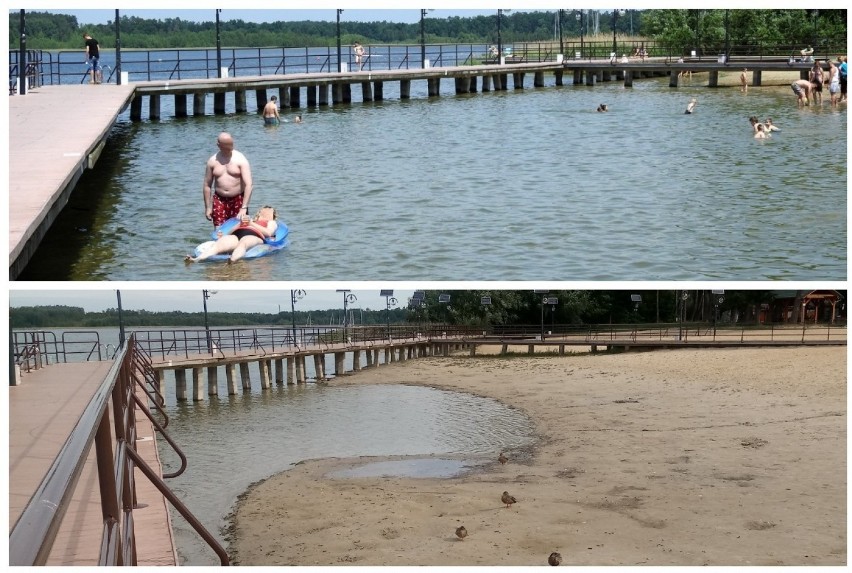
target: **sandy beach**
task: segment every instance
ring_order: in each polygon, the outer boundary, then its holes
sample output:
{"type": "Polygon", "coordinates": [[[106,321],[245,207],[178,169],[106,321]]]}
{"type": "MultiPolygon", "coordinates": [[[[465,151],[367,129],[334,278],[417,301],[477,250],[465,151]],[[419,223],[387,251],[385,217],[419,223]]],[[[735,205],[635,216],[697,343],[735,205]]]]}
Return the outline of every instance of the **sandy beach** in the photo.
{"type": "Polygon", "coordinates": [[[546,565],[550,552],[560,552],[563,565],[843,565],[847,564],[846,435],[846,347],[776,349],[690,349],[631,353],[534,357],[459,356],[423,358],[364,371],[330,381],[331,385],[415,384],[491,397],[525,413],[534,423],[538,441],[529,451],[506,451],[506,465],[494,461],[480,471],[448,479],[425,479],[390,477],[331,479],[328,473],[375,460],[366,458],[307,460],[291,470],[254,485],[238,502],[229,533],[229,551],[238,565],[546,565]],[[518,498],[509,509],[500,501],[503,490],[518,498]],[[457,526],[464,525],[469,535],[463,541],[454,536],[457,526]]]}

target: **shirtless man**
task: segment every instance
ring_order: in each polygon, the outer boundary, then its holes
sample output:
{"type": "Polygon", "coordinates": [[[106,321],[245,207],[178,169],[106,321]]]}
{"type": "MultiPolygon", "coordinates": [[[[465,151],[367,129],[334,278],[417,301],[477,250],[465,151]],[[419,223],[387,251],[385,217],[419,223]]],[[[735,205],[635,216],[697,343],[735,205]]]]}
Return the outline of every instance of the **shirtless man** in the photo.
{"type": "Polygon", "coordinates": [[[795,81],[791,85],[791,87],[797,97],[797,105],[801,107],[809,105],[810,96],[811,96],[812,85],[808,80],[800,79],[795,81]]]}
{"type": "Polygon", "coordinates": [[[740,76],[741,88],[741,92],[747,93],[748,89],[748,83],[747,72],[748,72],[747,68],[744,68],[740,76]]]}
{"type": "Polygon", "coordinates": [[[273,95],[270,100],[265,106],[263,110],[264,125],[276,125],[280,124],[280,118],[277,101],[277,96],[273,95]]]}
{"type": "Polygon", "coordinates": [[[214,226],[218,227],[225,221],[231,218],[244,216],[247,212],[252,192],[253,184],[249,162],[241,152],[235,150],[232,136],[226,132],[222,132],[217,139],[219,151],[208,160],[206,164],[203,186],[203,195],[206,219],[213,221],[214,226]]]}

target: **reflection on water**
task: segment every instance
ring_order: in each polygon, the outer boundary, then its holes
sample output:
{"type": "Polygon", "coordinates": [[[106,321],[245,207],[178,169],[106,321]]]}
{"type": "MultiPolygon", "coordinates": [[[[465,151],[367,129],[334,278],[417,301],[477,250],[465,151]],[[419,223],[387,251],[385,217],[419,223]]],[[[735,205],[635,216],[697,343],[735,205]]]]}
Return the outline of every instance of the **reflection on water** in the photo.
{"type": "Polygon", "coordinates": [[[640,80],[627,90],[618,82],[556,87],[545,88],[455,96],[445,81],[443,96],[401,101],[386,87],[386,101],[304,110],[305,122],[265,129],[255,115],[225,115],[123,125],[78,194],[50,234],[23,278],[37,279],[224,280],[376,280],[594,280],[713,279],[846,280],[847,108],[797,108],[788,86],[764,87],[742,94],[736,89],[707,89],[698,82],[673,90],[665,78],[640,80]],[[199,190],[205,161],[215,150],[216,134],[227,129],[252,162],[255,185],[253,204],[275,204],[291,230],[289,247],[276,255],[236,265],[198,264],[185,267],[181,257],[209,234],[199,190]],[[771,117],[782,130],[766,141],[752,139],[748,116],[771,117]],[[685,103],[695,95],[700,101],[695,115],[683,115],[685,103]],[[600,102],[608,103],[610,113],[594,113],[600,102]],[[817,181],[810,158],[819,158],[817,181]]]}
{"type": "MultiPolygon", "coordinates": [[[[166,405],[171,421],[168,430],[188,456],[188,468],[184,474],[167,482],[199,519],[221,539],[220,529],[236,498],[252,483],[285,470],[301,460],[331,457],[392,456],[449,457],[463,462],[415,461],[409,470],[425,475],[456,463],[472,466],[486,458],[492,461],[500,450],[511,450],[530,445],[534,440],[532,422],[517,410],[511,409],[492,399],[416,386],[378,385],[337,387],[310,384],[298,386],[277,386],[265,391],[256,390],[249,394],[215,398],[199,403],[188,402],[166,405]]],[[[215,556],[180,516],[173,511],[173,522],[181,560],[187,564],[216,564],[215,556]]],[[[158,441],[165,472],[179,468],[179,461],[164,440],[158,441]]]]}

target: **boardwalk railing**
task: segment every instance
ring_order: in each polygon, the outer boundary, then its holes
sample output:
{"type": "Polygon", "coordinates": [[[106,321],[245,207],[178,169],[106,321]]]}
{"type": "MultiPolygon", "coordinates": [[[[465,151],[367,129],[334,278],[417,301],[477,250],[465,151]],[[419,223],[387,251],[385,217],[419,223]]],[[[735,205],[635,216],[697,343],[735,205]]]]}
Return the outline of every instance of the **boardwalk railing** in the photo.
{"type": "MultiPolygon", "coordinates": [[[[106,68],[104,82],[118,81],[120,71],[126,73],[129,81],[146,81],[218,78],[220,71],[217,66],[220,59],[228,77],[260,76],[338,72],[337,46],[303,47],[222,48],[218,56],[215,48],[181,49],[122,50],[120,67],[114,51],[101,50],[101,65],[106,68]]],[[[673,47],[654,41],[640,41],[622,38],[616,38],[615,47],[611,40],[579,41],[575,38],[561,42],[518,42],[504,45],[505,63],[556,62],[558,53],[563,53],[565,62],[607,60],[615,53],[618,59],[624,54],[631,56],[641,48],[647,54],[640,59],[654,58],[672,62],[682,59],[686,62],[716,62],[721,54],[729,61],[775,61],[801,58],[801,46],[789,44],[738,44],[730,46],[726,55],[723,48],[685,49],[673,47]]],[[[66,51],[28,50],[26,73],[31,86],[85,83],[88,79],[88,67],[82,60],[80,50],[66,51]]],[[[374,44],[367,46],[361,69],[367,71],[423,69],[421,45],[374,44]]],[[[489,45],[477,43],[458,43],[454,44],[425,44],[425,51],[430,67],[451,67],[496,63],[496,58],[488,53],[489,45]]],[[[826,40],[810,57],[818,60],[833,59],[846,52],[846,39],[826,40]]],[[[341,70],[358,71],[351,48],[344,45],[340,57],[341,70]]],[[[10,94],[17,83],[19,51],[9,51],[10,94]]]]}
{"type": "Polygon", "coordinates": [[[95,446],[103,520],[103,531],[99,555],[99,566],[137,565],[133,510],[136,504],[135,470],[139,469],[173,505],[217,554],[222,565],[229,565],[229,559],[224,549],[140,456],[136,450],[136,424],[135,407],[141,407],[164,437],[163,428],[153,420],[136,393],[137,385],[146,381],[145,360],[139,356],[140,351],[132,335],[126,345],[122,345],[106,378],[97,390],[30,501],[11,530],[9,546],[9,561],[11,565],[44,565],[47,561],[63,518],[69,506],[91,448],[95,446]],[[113,412],[111,421],[110,404],[113,412]]]}

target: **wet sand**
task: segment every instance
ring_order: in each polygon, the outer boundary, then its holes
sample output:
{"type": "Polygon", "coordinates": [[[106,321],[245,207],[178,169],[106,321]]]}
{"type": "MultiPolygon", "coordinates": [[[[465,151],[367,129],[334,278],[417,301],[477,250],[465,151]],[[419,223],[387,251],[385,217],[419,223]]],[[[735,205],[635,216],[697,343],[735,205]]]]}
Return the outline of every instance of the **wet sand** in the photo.
{"type": "Polygon", "coordinates": [[[561,552],[563,565],[846,565],[846,347],[834,348],[671,350],[637,353],[503,358],[484,356],[416,359],[335,379],[330,384],[416,384],[492,397],[523,411],[533,420],[539,440],[530,451],[508,451],[505,466],[496,460],[479,472],[446,479],[387,477],[332,479],[326,474],[375,460],[366,458],[310,460],[250,488],[237,505],[229,534],[230,552],[239,565],[545,565],[551,551],[561,552]],[[504,489],[519,500],[508,509],[500,501],[504,489]],[[453,533],[462,523],[469,533],[462,542],[453,533]]]}

